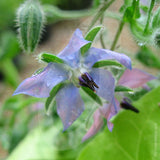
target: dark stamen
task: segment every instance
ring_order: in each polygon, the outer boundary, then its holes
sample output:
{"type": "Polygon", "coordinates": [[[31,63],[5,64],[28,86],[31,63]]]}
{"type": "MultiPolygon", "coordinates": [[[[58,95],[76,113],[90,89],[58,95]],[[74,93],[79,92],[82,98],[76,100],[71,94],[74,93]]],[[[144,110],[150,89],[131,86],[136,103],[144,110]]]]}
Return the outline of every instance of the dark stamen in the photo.
{"type": "Polygon", "coordinates": [[[129,103],[127,98],[124,98],[120,104],[121,107],[125,109],[135,111],[133,112],[139,113],[139,110],[133,106],[129,103]]]}
{"type": "Polygon", "coordinates": [[[87,87],[94,91],[95,93],[95,87],[98,88],[100,88],[98,86],[94,81],[90,75],[86,72],[87,73],[82,74],[80,78],[79,76],[79,84],[82,86],[87,87]]]}

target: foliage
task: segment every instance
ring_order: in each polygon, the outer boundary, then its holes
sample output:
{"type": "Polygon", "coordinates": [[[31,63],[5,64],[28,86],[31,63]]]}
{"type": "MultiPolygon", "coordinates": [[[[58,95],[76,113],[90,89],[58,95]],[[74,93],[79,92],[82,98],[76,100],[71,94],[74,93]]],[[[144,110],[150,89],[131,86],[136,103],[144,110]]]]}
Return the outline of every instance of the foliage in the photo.
{"type": "MultiPolygon", "coordinates": [[[[108,101],[103,97],[99,97],[98,91],[79,85],[79,79],[72,79],[69,73],[69,78],[78,89],[85,105],[85,110],[79,118],[64,132],[62,132],[62,125],[56,111],[58,104],[56,104],[56,96],[68,83],[68,81],[60,83],[53,87],[48,97],[39,99],[34,97],[16,96],[5,99],[0,108],[0,143],[4,149],[8,152],[8,159],[12,160],[15,159],[71,159],[83,160],[88,159],[102,159],[132,160],[137,159],[159,160],[160,154],[159,137],[160,133],[159,120],[160,110],[159,112],[160,79],[158,74],[156,79],[146,84],[143,88],[135,89],[118,84],[118,81],[123,74],[129,61],[125,61],[123,54],[118,57],[113,50],[121,50],[117,43],[125,25],[131,30],[131,35],[139,48],[135,58],[146,67],[160,69],[159,51],[160,43],[160,8],[158,0],[144,1],[146,0],[125,0],[122,2],[117,2],[121,5],[119,11],[107,10],[113,3],[118,1],[112,0],[78,0],[40,0],[26,0],[23,5],[21,0],[10,1],[1,0],[0,7],[1,12],[0,17],[0,80],[2,84],[2,88],[8,92],[12,92],[18,85],[20,81],[20,77],[19,70],[23,73],[23,66],[25,66],[25,60],[24,56],[25,52],[34,53],[45,33],[44,26],[53,24],[60,21],[77,19],[83,17],[94,16],[87,28],[84,27],[87,32],[84,36],[87,44],[80,48],[81,56],[80,61],[82,64],[95,41],[100,40],[103,50],[97,52],[98,61],[92,65],[92,70],[103,69],[112,72],[115,80],[114,95],[120,103],[124,96],[133,101],[133,106],[139,109],[140,113],[137,114],[129,110],[125,110],[121,111],[109,121],[115,123],[112,133],[104,126],[100,129],[100,133],[85,142],[81,142],[82,138],[96,120],[95,112],[99,109],[101,110],[104,104],[108,105],[108,101]],[[106,28],[104,20],[107,17],[117,20],[119,25],[114,37],[107,37],[103,29],[106,28]],[[100,59],[106,47],[106,40],[110,42],[107,46],[110,45],[112,56],[107,59],[100,59]],[[17,39],[16,30],[20,33],[17,39]],[[15,17],[17,10],[17,19],[15,17]],[[18,25],[15,25],[15,20],[18,25]]],[[[66,66],[66,62],[64,58],[57,55],[53,55],[44,51],[38,55],[38,60],[48,63],[53,63],[66,66]]],[[[45,68],[43,67],[32,76],[41,74],[45,68]]],[[[74,67],[69,66],[70,73],[73,73],[74,67]]],[[[115,110],[112,107],[111,113],[113,116],[115,110]]],[[[101,120],[106,123],[106,118],[101,120]]],[[[2,90],[1,95],[5,96],[2,90]]],[[[106,83],[103,87],[105,91],[106,83]]],[[[101,118],[106,116],[99,116],[101,118]]]]}
{"type": "Polygon", "coordinates": [[[133,104],[140,110],[139,115],[129,111],[123,111],[118,114],[112,121],[114,124],[114,128],[111,133],[107,128],[101,133],[94,138],[91,142],[86,145],[80,154],[78,160],[97,159],[101,160],[106,159],[110,160],[115,159],[119,160],[126,159],[124,160],[141,159],[158,160],[160,157],[159,147],[160,148],[158,141],[160,133],[159,124],[159,116],[160,112],[159,107],[159,101],[160,87],[147,94],[138,101],[133,104]]]}

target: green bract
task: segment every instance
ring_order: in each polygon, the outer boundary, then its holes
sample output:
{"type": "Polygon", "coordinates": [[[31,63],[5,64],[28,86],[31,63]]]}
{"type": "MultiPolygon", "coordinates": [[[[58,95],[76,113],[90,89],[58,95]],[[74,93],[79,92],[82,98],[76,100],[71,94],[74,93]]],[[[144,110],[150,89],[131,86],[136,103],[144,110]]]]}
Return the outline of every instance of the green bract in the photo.
{"type": "Polygon", "coordinates": [[[57,63],[63,63],[63,60],[56,56],[52,54],[46,53],[41,53],[38,58],[38,59],[48,63],[52,62],[57,63]]]}
{"type": "Polygon", "coordinates": [[[81,48],[81,54],[84,55],[88,50],[90,48],[93,41],[100,30],[101,30],[102,26],[97,26],[93,28],[86,34],[85,39],[86,40],[87,40],[92,42],[87,44],[81,48]]]}
{"type": "Polygon", "coordinates": [[[119,85],[120,86],[116,86],[115,88],[115,92],[133,92],[133,90],[131,88],[119,85]]]}

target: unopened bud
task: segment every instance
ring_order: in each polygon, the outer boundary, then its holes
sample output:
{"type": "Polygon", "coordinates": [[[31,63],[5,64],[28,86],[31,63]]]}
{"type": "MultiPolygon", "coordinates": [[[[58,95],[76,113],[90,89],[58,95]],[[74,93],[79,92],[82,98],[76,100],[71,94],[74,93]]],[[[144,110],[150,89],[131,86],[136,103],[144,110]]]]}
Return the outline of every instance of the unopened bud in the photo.
{"type": "Polygon", "coordinates": [[[41,34],[43,29],[44,20],[45,18],[44,13],[38,1],[39,0],[28,0],[18,9],[17,16],[17,21],[19,29],[19,37],[22,48],[27,52],[29,52],[29,53],[34,51],[40,39],[41,34]]]}

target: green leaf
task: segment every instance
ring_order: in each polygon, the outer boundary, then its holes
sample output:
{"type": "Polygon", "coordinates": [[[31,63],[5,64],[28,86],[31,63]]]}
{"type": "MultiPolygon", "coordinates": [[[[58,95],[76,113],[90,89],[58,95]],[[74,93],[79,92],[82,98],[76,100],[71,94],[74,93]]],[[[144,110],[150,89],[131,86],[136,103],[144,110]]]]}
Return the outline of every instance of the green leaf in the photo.
{"type": "Polygon", "coordinates": [[[131,88],[119,85],[120,86],[116,86],[115,88],[115,92],[133,92],[133,90],[131,88]]]}
{"type": "Polygon", "coordinates": [[[4,59],[6,60],[2,61],[0,65],[1,65],[2,71],[5,76],[5,78],[6,82],[10,84],[12,87],[16,88],[18,86],[19,80],[19,75],[17,69],[13,63],[10,59],[4,59]]]}
{"type": "Polygon", "coordinates": [[[125,22],[130,22],[134,20],[139,18],[140,17],[140,13],[139,0],[133,0],[132,5],[127,7],[124,13],[123,20],[125,22]]]}
{"type": "Polygon", "coordinates": [[[131,6],[132,4],[132,0],[124,0],[124,3],[121,7],[119,11],[120,13],[124,13],[127,7],[131,6]]]}
{"type": "Polygon", "coordinates": [[[134,104],[134,106],[140,110],[140,114],[136,114],[131,111],[125,111],[120,112],[113,120],[114,126],[112,133],[107,128],[100,134],[95,137],[82,151],[79,156],[78,160],[85,160],[92,159],[105,160],[103,159],[112,160],[140,160],[144,159],[151,160],[159,160],[160,158],[160,120],[160,110],[159,106],[160,98],[159,100],[160,91],[160,87],[150,92],[134,104]]]}
{"type": "Polygon", "coordinates": [[[101,60],[103,61],[99,61],[94,64],[93,67],[96,68],[108,66],[115,66],[122,67],[124,66],[119,63],[113,60],[101,60]]]}
{"type": "Polygon", "coordinates": [[[56,160],[75,160],[78,154],[84,145],[84,143],[81,143],[81,141],[79,137],[81,130],[80,123],[76,130],[73,128],[67,132],[63,132],[59,129],[61,129],[61,122],[59,121],[54,121],[54,122],[50,119],[48,117],[48,121],[42,122],[38,125],[38,127],[32,130],[19,144],[12,152],[7,158],[9,160],[56,160]],[[26,153],[27,150],[27,155],[26,153]]]}
{"type": "Polygon", "coordinates": [[[0,60],[9,59],[10,59],[16,56],[20,51],[20,49],[16,34],[12,32],[5,32],[1,35],[0,46],[1,50],[0,51],[0,60]]]}
{"type": "Polygon", "coordinates": [[[85,37],[86,41],[87,40],[92,42],[87,44],[81,48],[81,54],[84,55],[88,50],[90,48],[93,41],[100,30],[101,30],[102,26],[97,26],[93,28],[87,33],[87,35],[85,37]]]}
{"type": "Polygon", "coordinates": [[[38,58],[43,61],[48,63],[52,62],[59,63],[64,63],[62,59],[61,59],[55,55],[47,53],[41,53],[38,58]]]}
{"type": "Polygon", "coordinates": [[[16,112],[20,111],[26,107],[30,106],[32,104],[39,102],[43,102],[43,100],[39,98],[35,97],[29,97],[26,99],[22,96],[18,95],[17,96],[13,96],[7,99],[3,105],[2,104],[2,109],[5,110],[9,110],[15,112],[16,112]]]}
{"type": "Polygon", "coordinates": [[[102,102],[98,95],[95,93],[90,89],[86,87],[81,87],[83,90],[85,92],[96,102],[100,105],[102,106],[102,102]]]}
{"type": "Polygon", "coordinates": [[[125,22],[129,22],[133,19],[130,17],[133,17],[133,8],[131,6],[129,7],[125,10],[125,12],[123,16],[123,21],[125,22]]]}
{"type": "Polygon", "coordinates": [[[46,131],[43,127],[39,127],[34,130],[35,131],[30,132],[30,134],[22,141],[18,147],[16,147],[14,151],[9,155],[8,160],[19,159],[51,159],[56,157],[57,155],[55,148],[52,143],[53,143],[53,137],[55,137],[58,131],[55,126],[54,124],[53,127],[47,130],[46,131]],[[31,154],[26,154],[25,155],[26,151],[31,154]],[[25,147],[25,151],[24,149],[25,147]],[[44,146],[46,147],[43,147],[44,146]]]}
{"type": "Polygon", "coordinates": [[[45,108],[46,112],[47,112],[52,101],[56,95],[59,90],[63,87],[64,87],[65,83],[63,82],[58,84],[54,87],[53,88],[50,93],[50,95],[47,99],[45,103],[45,108]]]}

